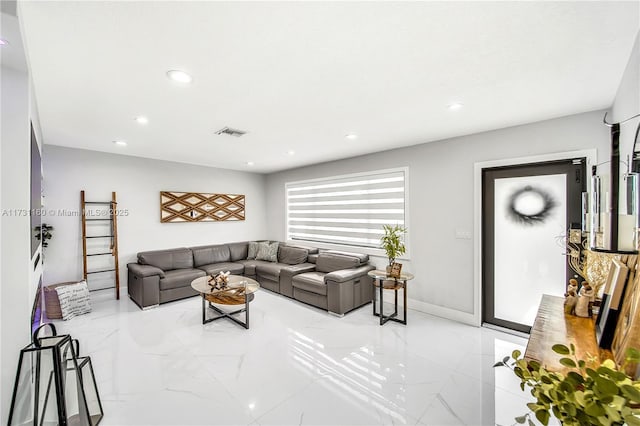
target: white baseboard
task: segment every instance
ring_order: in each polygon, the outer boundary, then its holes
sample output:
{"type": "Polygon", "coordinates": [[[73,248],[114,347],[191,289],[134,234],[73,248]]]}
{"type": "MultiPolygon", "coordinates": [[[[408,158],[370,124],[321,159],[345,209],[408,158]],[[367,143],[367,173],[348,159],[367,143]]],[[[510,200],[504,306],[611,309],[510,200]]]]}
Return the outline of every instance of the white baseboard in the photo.
{"type": "Polygon", "coordinates": [[[460,311],[453,309],[440,306],[409,298],[408,301],[408,308],[447,319],[477,327],[477,322],[474,314],[460,311]]]}

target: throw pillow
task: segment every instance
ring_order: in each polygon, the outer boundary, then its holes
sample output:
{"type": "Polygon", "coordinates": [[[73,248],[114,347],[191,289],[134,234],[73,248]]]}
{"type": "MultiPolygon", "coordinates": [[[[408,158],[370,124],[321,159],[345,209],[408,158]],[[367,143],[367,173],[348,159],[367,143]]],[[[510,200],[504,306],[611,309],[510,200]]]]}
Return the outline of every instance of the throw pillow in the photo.
{"type": "Polygon", "coordinates": [[[277,262],[277,258],[279,242],[275,242],[271,243],[265,242],[259,244],[256,256],[256,260],[263,260],[271,262],[277,262]]]}
{"type": "Polygon", "coordinates": [[[256,259],[256,256],[258,248],[259,243],[257,242],[249,242],[248,250],[247,259],[250,260],[256,259]]]}
{"type": "Polygon", "coordinates": [[[82,281],[76,284],[58,287],[55,289],[58,295],[63,320],[68,320],[76,316],[91,312],[90,299],[88,287],[86,281],[82,281]]]}

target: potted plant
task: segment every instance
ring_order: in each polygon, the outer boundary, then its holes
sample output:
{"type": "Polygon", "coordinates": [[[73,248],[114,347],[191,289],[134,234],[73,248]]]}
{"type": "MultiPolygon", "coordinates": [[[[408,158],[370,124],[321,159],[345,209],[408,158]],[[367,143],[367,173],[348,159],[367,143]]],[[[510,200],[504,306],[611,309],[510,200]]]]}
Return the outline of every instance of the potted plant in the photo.
{"type": "Polygon", "coordinates": [[[384,249],[389,261],[387,268],[387,274],[390,274],[396,259],[407,251],[403,240],[403,235],[407,232],[406,228],[400,225],[383,225],[384,233],[380,240],[382,249],[384,249]]]}
{"type": "MultiPolygon", "coordinates": [[[[635,426],[640,425],[640,381],[634,380],[624,372],[628,364],[640,362],[640,351],[630,348],[626,354],[626,361],[622,366],[618,366],[611,360],[607,360],[598,366],[594,366],[594,358],[586,361],[576,358],[574,345],[567,346],[558,344],[552,347],[553,351],[563,356],[560,360],[561,364],[571,370],[566,374],[549,371],[538,362],[521,358],[521,352],[516,350],[493,367],[503,366],[510,368],[521,380],[520,387],[523,391],[528,387],[536,401],[527,404],[528,408],[543,425],[548,425],[551,413],[565,426],[608,425],[626,425],[635,426]]],[[[516,423],[534,425],[529,413],[515,419],[516,423]]]]}

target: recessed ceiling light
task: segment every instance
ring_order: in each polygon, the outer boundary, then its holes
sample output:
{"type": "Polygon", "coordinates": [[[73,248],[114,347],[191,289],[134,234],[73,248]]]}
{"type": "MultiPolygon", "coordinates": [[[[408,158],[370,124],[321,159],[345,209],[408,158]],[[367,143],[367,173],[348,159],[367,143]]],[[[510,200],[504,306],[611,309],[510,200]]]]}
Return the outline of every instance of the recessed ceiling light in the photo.
{"type": "Polygon", "coordinates": [[[455,102],[448,105],[448,107],[449,110],[457,110],[462,108],[463,106],[463,104],[458,102],[455,102]]]}
{"type": "Polygon", "coordinates": [[[169,78],[174,81],[187,84],[187,83],[191,83],[193,79],[191,75],[184,71],[180,70],[170,70],[166,72],[168,77],[169,78]]]}
{"type": "Polygon", "coordinates": [[[113,143],[119,146],[127,146],[127,142],[122,140],[114,140],[113,143]]]}
{"type": "Polygon", "coordinates": [[[135,121],[140,124],[147,124],[148,122],[148,118],[144,116],[137,116],[139,117],[135,117],[135,121]]]}
{"type": "Polygon", "coordinates": [[[248,166],[253,166],[255,163],[253,161],[249,161],[245,164],[248,166]]]}
{"type": "Polygon", "coordinates": [[[291,156],[295,155],[295,151],[294,150],[290,150],[286,153],[291,156]]]}
{"type": "Polygon", "coordinates": [[[349,139],[350,140],[354,140],[358,138],[358,135],[354,133],[350,133],[346,135],[345,134],[345,138],[349,139]]]}
{"type": "Polygon", "coordinates": [[[0,46],[8,45],[9,44],[7,40],[3,39],[0,39],[0,46]]]}

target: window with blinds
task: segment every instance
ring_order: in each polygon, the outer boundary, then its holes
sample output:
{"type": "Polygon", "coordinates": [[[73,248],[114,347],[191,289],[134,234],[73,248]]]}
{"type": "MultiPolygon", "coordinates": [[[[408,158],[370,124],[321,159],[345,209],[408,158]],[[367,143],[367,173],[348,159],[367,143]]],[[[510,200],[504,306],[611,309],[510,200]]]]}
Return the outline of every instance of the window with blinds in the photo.
{"type": "Polygon", "coordinates": [[[286,183],[287,211],[287,236],[289,240],[301,240],[355,246],[378,248],[385,224],[396,224],[405,225],[405,187],[406,169],[396,169],[376,172],[291,183],[286,183]]]}

